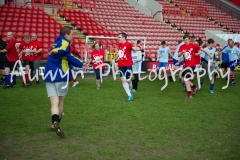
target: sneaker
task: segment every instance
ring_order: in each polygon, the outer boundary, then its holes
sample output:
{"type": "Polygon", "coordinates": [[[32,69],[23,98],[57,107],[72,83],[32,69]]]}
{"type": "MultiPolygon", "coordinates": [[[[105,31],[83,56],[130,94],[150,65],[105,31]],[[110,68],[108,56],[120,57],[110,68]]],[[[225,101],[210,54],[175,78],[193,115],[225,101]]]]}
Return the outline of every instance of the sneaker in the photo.
{"type": "Polygon", "coordinates": [[[130,91],[131,96],[133,99],[133,93],[134,92],[130,91]]]}
{"type": "Polygon", "coordinates": [[[133,97],[132,96],[128,96],[127,101],[129,101],[133,100],[133,97]]]}
{"type": "Polygon", "coordinates": [[[210,93],[214,93],[214,91],[212,90],[210,90],[210,93]]]}
{"type": "Polygon", "coordinates": [[[100,89],[100,85],[97,85],[96,89],[100,89]]]}
{"type": "Polygon", "coordinates": [[[12,88],[12,85],[5,85],[5,83],[3,87],[4,89],[8,88],[12,88]]]}
{"type": "Polygon", "coordinates": [[[193,90],[192,94],[195,95],[197,93],[198,89],[196,86],[193,90]]]}
{"type": "Polygon", "coordinates": [[[28,86],[32,86],[32,83],[31,82],[27,82],[26,85],[28,86]]]}
{"type": "Polygon", "coordinates": [[[237,85],[236,81],[232,81],[230,84],[230,85],[235,86],[237,85]]]}
{"type": "Polygon", "coordinates": [[[63,131],[61,129],[58,122],[55,121],[53,125],[54,125],[54,129],[57,135],[61,137],[61,138],[65,138],[63,137],[65,136],[63,131]]]}
{"type": "Polygon", "coordinates": [[[132,89],[132,92],[136,92],[136,90],[134,89],[132,89]]]}
{"type": "Polygon", "coordinates": [[[37,82],[36,80],[36,84],[40,84],[40,83],[39,79],[37,82]]]}
{"type": "Polygon", "coordinates": [[[78,81],[74,82],[74,83],[72,87],[74,87],[78,85],[80,83],[78,81]]]}
{"type": "Polygon", "coordinates": [[[192,96],[189,96],[184,99],[186,100],[192,100],[192,96]]]}

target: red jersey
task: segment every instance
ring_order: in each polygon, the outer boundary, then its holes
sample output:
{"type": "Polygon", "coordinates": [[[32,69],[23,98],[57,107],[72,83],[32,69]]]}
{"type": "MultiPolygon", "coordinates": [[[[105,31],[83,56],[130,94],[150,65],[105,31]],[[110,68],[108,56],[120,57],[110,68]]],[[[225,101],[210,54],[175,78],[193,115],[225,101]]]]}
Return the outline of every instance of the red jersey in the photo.
{"type": "MultiPolygon", "coordinates": [[[[36,40],[31,42],[33,42],[33,43],[36,47],[37,52],[41,47],[42,49],[42,43],[40,41],[36,40]]],[[[40,51],[39,54],[38,52],[36,56],[35,54],[35,60],[41,60],[42,56],[42,54],[40,51]]]]}
{"type": "Polygon", "coordinates": [[[123,67],[132,66],[133,64],[133,62],[131,54],[132,49],[133,45],[133,44],[129,42],[126,42],[122,44],[118,44],[118,65],[119,67],[123,67]]]}
{"type": "Polygon", "coordinates": [[[35,45],[31,40],[27,45],[24,41],[20,43],[19,49],[20,51],[24,50],[22,53],[22,59],[25,60],[32,62],[35,60],[35,56],[34,53],[28,52],[28,50],[32,50],[36,49],[36,46],[35,45]]]}
{"type": "Polygon", "coordinates": [[[200,48],[197,44],[189,43],[188,45],[182,44],[184,45],[181,45],[178,52],[183,52],[181,51],[185,50],[185,53],[183,55],[184,59],[184,63],[186,67],[195,67],[196,65],[196,54],[194,54],[199,52],[200,48]]]}
{"type": "Polygon", "coordinates": [[[196,63],[197,65],[201,63],[201,59],[200,55],[195,55],[196,63]]]}
{"type": "Polygon", "coordinates": [[[5,50],[7,50],[7,60],[10,62],[17,62],[15,61],[19,60],[18,54],[16,48],[15,44],[16,46],[16,41],[13,37],[10,41],[9,39],[7,46],[6,46],[5,50]]]}
{"type": "MultiPolygon", "coordinates": [[[[100,51],[96,50],[93,50],[91,55],[91,59],[94,60],[99,57],[102,56],[103,58],[100,60],[96,61],[93,63],[93,67],[94,69],[98,66],[104,63],[104,51],[103,49],[98,50],[100,51]]],[[[105,68],[105,66],[103,66],[102,69],[103,71],[105,68]]]]}

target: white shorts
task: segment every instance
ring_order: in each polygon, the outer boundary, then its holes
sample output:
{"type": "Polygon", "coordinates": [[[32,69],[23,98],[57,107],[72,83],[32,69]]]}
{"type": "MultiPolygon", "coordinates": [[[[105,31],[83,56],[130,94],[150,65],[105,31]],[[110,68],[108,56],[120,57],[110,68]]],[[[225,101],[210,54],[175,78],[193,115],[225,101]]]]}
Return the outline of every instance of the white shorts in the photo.
{"type": "Polygon", "coordinates": [[[68,87],[67,81],[63,81],[65,82],[57,82],[53,83],[49,82],[46,82],[46,86],[48,97],[59,96],[65,96],[67,95],[69,86],[68,87]]]}

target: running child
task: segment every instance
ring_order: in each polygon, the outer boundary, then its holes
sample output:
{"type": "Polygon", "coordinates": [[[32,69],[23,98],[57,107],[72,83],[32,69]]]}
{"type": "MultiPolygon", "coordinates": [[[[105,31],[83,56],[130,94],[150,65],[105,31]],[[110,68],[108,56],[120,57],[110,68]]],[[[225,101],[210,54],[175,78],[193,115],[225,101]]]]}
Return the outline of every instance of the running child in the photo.
{"type": "Polygon", "coordinates": [[[101,70],[102,68],[102,73],[104,73],[105,67],[105,66],[99,66],[102,65],[104,62],[104,51],[105,50],[101,49],[101,44],[99,43],[94,43],[92,47],[94,50],[92,52],[90,60],[89,64],[90,63],[92,62],[92,63],[96,77],[96,89],[100,89],[100,81],[101,77],[100,72],[101,70]],[[100,68],[101,67],[101,69],[100,68]]]}
{"type": "Polygon", "coordinates": [[[26,71],[25,76],[26,84],[23,82],[22,86],[24,87],[26,86],[30,86],[32,85],[29,79],[30,74],[32,78],[33,75],[31,75],[30,70],[33,71],[34,69],[34,64],[35,56],[34,54],[37,50],[37,46],[33,43],[35,42],[30,41],[30,36],[26,35],[24,37],[24,42],[23,40],[18,49],[19,50],[17,50],[20,55],[22,55],[22,59],[24,63],[26,71]]]}
{"type": "MultiPolygon", "coordinates": [[[[144,50],[137,47],[134,47],[133,44],[127,41],[127,34],[123,32],[121,33],[119,33],[118,38],[119,43],[118,46],[118,53],[115,59],[118,59],[118,67],[120,74],[121,79],[123,87],[127,94],[127,101],[129,101],[133,100],[133,95],[131,91],[132,89],[132,83],[130,75],[131,72],[132,74],[132,68],[133,62],[132,58],[131,53],[132,50],[137,51],[141,50],[142,51],[144,50]]],[[[114,59],[113,62],[115,61],[114,59]]]]}

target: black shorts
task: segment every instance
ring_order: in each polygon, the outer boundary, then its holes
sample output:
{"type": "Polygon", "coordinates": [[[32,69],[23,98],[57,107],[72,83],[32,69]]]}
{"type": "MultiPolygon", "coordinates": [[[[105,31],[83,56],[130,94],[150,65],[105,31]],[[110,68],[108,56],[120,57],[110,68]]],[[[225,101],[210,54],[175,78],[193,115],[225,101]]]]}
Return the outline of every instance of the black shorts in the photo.
{"type": "MultiPolygon", "coordinates": [[[[7,59],[6,64],[6,66],[4,67],[10,68],[11,72],[12,71],[14,66],[16,62],[9,62],[7,59]]],[[[18,65],[17,65],[15,69],[16,69],[18,65]]]]}
{"type": "Polygon", "coordinates": [[[5,69],[6,63],[7,62],[0,62],[0,69],[3,70],[5,69]]]}
{"type": "Polygon", "coordinates": [[[24,60],[24,65],[26,65],[24,66],[29,65],[29,67],[31,70],[32,72],[34,69],[34,62],[31,62],[27,60],[24,60]]]}
{"type": "Polygon", "coordinates": [[[229,65],[228,61],[227,63],[223,62],[221,64],[221,68],[225,69],[226,71],[229,65]]]}
{"type": "Polygon", "coordinates": [[[192,76],[194,76],[195,72],[194,73],[195,67],[191,67],[187,69],[186,68],[188,67],[184,68],[181,76],[184,78],[192,78],[191,77],[191,74],[194,74],[192,76]],[[191,68],[191,69],[190,70],[190,68],[191,68]],[[185,77],[185,76],[186,76],[187,77],[185,77]]]}

